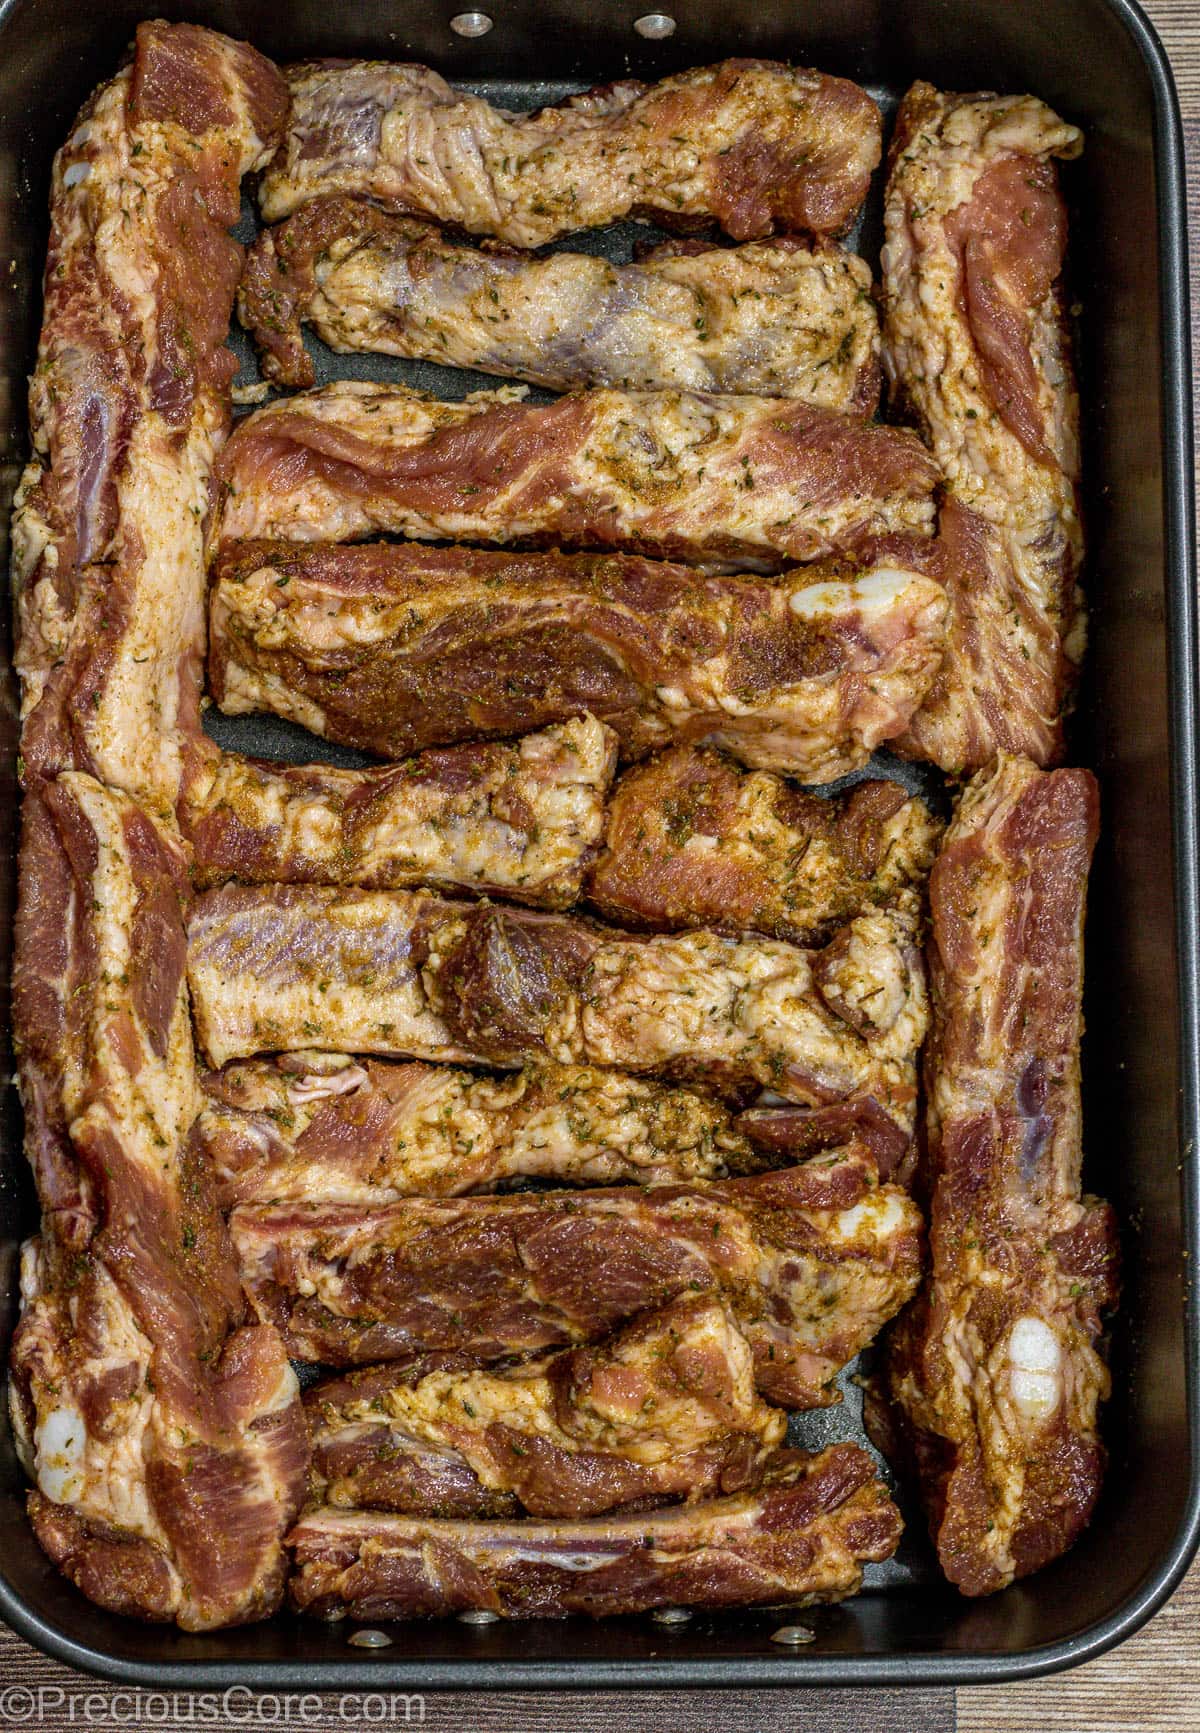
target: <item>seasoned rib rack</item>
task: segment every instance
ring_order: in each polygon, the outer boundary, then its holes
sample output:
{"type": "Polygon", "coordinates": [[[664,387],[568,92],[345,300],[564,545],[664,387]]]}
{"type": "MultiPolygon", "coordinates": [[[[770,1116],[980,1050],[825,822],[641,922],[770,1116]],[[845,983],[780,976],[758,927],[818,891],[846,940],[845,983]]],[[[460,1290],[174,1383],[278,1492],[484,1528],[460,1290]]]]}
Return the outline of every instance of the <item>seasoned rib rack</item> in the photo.
{"type": "Polygon", "coordinates": [[[239,316],[260,350],[265,374],[280,384],[311,388],[316,376],[301,337],[301,322],[310,322],[322,340],[340,352],[377,352],[471,368],[562,391],[595,384],[635,390],[665,388],[799,398],[825,408],[871,415],[879,398],[879,329],[869,267],[855,255],[833,246],[813,246],[790,238],[729,250],[697,242],[669,243],[624,266],[587,253],[556,253],[546,257],[463,245],[425,224],[391,216],[365,200],[333,196],[316,200],[258,239],[249,254],[239,293],[239,316]]]}
{"type": "Polygon", "coordinates": [[[902,1524],[865,1449],[842,1443],[813,1456],[781,1450],[762,1489],[668,1511],[579,1522],[453,1522],[322,1509],[308,1513],[290,1535],[296,1566],[290,1589],[294,1608],[328,1619],[383,1620],[441,1616],[477,1608],[510,1618],[604,1616],[678,1604],[712,1608],[841,1598],[861,1586],[863,1563],[892,1556],[902,1524]]]}
{"type": "MultiPolygon", "coordinates": [[[[489,1188],[516,1178],[551,1178],[563,1183],[654,1183],[722,1177],[729,1166],[739,1170],[762,1164],[722,1103],[694,1091],[589,1066],[540,1065],[506,1076],[482,1076],[447,1066],[390,1063],[329,1053],[294,1053],[271,1060],[241,1060],[202,1078],[206,1100],[193,1133],[212,1168],[223,1205],[283,1199],[373,1203],[389,1195],[448,1196],[489,1188]]],[[[791,1147],[780,1126],[777,1158],[791,1147]]],[[[771,1126],[778,1114],[760,1115],[771,1126]]]]}
{"type": "Polygon", "coordinates": [[[267,221],[276,221],[316,194],[365,193],[381,204],[525,247],[538,246],[564,233],[644,211],[715,218],[736,239],[752,239],[780,229],[840,234],[860,206],[880,153],[880,112],[863,90],[845,80],[762,60],[731,60],[676,75],[650,87],[631,79],[605,86],[529,115],[513,115],[454,89],[428,67],[367,62],[318,62],[292,70],[291,115],[284,150],[262,183],[261,204],[267,221]]]}
{"type": "Polygon", "coordinates": [[[225,492],[219,537],[341,542],[383,533],[419,538],[597,548],[760,570],[833,556],[854,558],[883,536],[932,534],[938,469],[916,434],[790,400],[680,392],[587,391],[539,404],[522,401],[519,388],[476,394],[469,402],[439,402],[402,387],[342,381],[269,404],[240,423],[219,461],[225,492]]]}
{"type": "Polygon", "coordinates": [[[1081,1532],[1098,1494],[1105,1456],[1097,1434],[1097,1406],[1109,1391],[1108,1372],[1097,1351],[1102,1314],[1116,1303],[1117,1251],[1113,1213],[1101,1200],[1080,1195],[1081,1115],[1079,1083],[1084,911],[1088,867],[1097,832],[1097,789],[1087,771],[1042,772],[1028,762],[1008,757],[970,784],[932,875],[934,1028],[927,1060],[932,1277],[891,1338],[890,1377],[899,1426],[919,1474],[942,1569],[967,1595],[992,1592],[1059,1556],[1081,1532]]]}
{"type": "Polygon", "coordinates": [[[723,1294],[754,1353],[756,1385],[767,1399],[791,1407],[825,1406],[840,1401],[835,1376],[915,1291],[921,1273],[921,1216],[905,1191],[877,1183],[874,1162],[863,1146],[853,1145],[785,1171],[714,1183],[450,1199],[404,1199],[368,1206],[300,1202],[239,1206],[231,1216],[231,1231],[247,1293],[260,1316],[280,1327],[293,1357],[346,1367],[429,1352],[465,1353],[492,1361],[601,1338],[632,1315],[690,1293],[723,1294]]]}
{"type": "Polygon", "coordinates": [[[1067,224],[1054,160],[1079,154],[1081,134],[1032,97],[953,96],[918,82],[902,102],[890,154],[884,255],[885,363],[897,406],[917,419],[948,481],[948,496],[928,571],[944,580],[950,600],[946,657],[938,679],[904,742],[905,749],[952,771],[981,768],[1000,752],[1021,753],[1044,765],[1062,756],[1062,717],[1083,651],[1086,623],[1078,577],[1083,545],[1076,500],[1079,475],[1078,414],[1062,284],[1067,224]]]}
{"type": "Polygon", "coordinates": [[[256,1053],[315,1046],[403,1057],[516,1065],[544,1059],[700,1080],[736,1091],[759,1085],[814,1107],[870,1096],[904,1129],[911,1129],[915,1100],[915,1060],[928,1022],[924,975],[912,914],[899,909],[860,916],[818,952],[764,939],[734,940],[709,932],[644,937],[607,929],[576,917],[453,903],[425,893],[345,891],[306,886],[228,887],[198,898],[189,930],[189,975],[198,1042],[214,1066],[256,1053]]]}
{"type": "Polygon", "coordinates": [[[946,598],[941,586],[898,565],[835,577],[797,570],[776,580],[701,576],[692,570],[619,555],[503,554],[475,549],[382,545],[349,547],[234,542],[214,562],[209,669],[214,696],[227,713],[272,710],[329,738],[391,756],[460,740],[522,732],[590,711],[615,730],[627,755],[677,741],[702,740],[726,746],[745,762],[818,781],[858,768],[876,746],[901,732],[927,691],[942,655],[946,598]]]}
{"type": "Polygon", "coordinates": [[[284,766],[207,749],[196,753],[180,807],[180,825],[192,846],[192,881],[202,888],[233,879],[263,883],[331,883],[389,888],[426,884],[475,890],[541,906],[566,907],[578,898],[586,865],[599,843],[605,820],[605,797],[615,768],[616,746],[612,732],[588,715],[500,745],[468,744],[376,769],[352,772],[322,765],[284,766]]]}
{"type": "Polygon", "coordinates": [[[497,1369],[454,1363],[454,1356],[425,1356],[407,1364],[364,1369],[314,1386],[304,1399],[315,1446],[312,1495],[320,1503],[434,1516],[495,1517],[527,1512],[542,1517],[588,1517],[625,1505],[710,1497],[758,1485],[771,1450],[783,1442],[787,1416],[763,1403],[755,1391],[753,1357],[728,1308],[713,1296],[695,1296],[643,1314],[600,1343],[497,1369]]]}

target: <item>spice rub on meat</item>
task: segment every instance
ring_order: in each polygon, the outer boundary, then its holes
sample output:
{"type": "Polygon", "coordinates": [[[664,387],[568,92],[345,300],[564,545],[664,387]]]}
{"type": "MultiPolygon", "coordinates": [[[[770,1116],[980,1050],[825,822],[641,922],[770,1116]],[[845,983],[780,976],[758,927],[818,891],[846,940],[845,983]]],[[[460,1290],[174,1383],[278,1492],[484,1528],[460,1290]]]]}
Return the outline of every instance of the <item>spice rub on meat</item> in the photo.
{"type": "Polygon", "coordinates": [[[329,60],[298,66],[291,73],[291,114],[284,147],[262,183],[263,217],[274,222],[317,195],[363,193],[385,207],[526,247],[537,247],[564,233],[643,213],[678,218],[713,218],[738,241],[785,230],[837,235],[850,226],[880,158],[880,111],[863,90],[848,81],[766,60],[736,59],[680,73],[649,86],[631,78],[597,88],[530,114],[516,114],[454,89],[428,66],[329,60]]]}

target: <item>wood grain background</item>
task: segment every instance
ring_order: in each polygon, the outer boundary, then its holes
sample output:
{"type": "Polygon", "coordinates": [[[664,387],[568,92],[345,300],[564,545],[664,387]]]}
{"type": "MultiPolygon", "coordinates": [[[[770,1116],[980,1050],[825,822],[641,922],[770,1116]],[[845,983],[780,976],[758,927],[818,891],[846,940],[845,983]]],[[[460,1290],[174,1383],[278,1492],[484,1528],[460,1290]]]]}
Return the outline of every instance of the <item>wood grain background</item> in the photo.
{"type": "MultiPolygon", "coordinates": [[[[888,1691],[644,1692],[616,1694],[436,1693],[426,1697],[423,1726],[479,1733],[714,1733],[908,1733],[1116,1733],[1200,1733],[1200,1561],[1172,1600],[1142,1632],[1108,1656],[1063,1675],[1018,1686],[888,1691]]],[[[46,1659],[0,1624],[0,1733],[21,1726],[60,1729],[121,1724],[164,1728],[188,1723],[189,1703],[124,1693],[46,1659]]],[[[1180,94],[1187,143],[1193,304],[1200,284],[1200,0],[1142,0],[1170,53],[1180,94]]],[[[368,1724],[360,1706],[331,1693],[304,1726],[315,1733],[368,1724]]],[[[270,1724],[271,1708],[264,1704],[261,1720],[243,1702],[229,1719],[247,1726],[270,1724]]],[[[1193,359],[1200,382],[1200,318],[1192,330],[1193,359]]],[[[401,1717],[378,1725],[405,1725],[401,1717]]]]}

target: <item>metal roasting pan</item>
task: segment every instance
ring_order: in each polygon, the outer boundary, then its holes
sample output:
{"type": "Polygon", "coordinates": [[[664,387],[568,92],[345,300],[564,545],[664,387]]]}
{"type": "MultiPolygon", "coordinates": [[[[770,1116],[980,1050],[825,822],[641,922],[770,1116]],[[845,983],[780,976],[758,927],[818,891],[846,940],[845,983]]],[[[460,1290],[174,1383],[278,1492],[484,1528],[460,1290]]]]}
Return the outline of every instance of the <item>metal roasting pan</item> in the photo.
{"type": "MultiPolygon", "coordinates": [[[[799,1614],[815,1640],[793,1651],[771,1642],[781,1615],[703,1616],[666,1628],[648,1618],[473,1626],[455,1621],[392,1627],[387,1648],[348,1648],[348,1628],[281,1616],[261,1626],[201,1636],[116,1618],[85,1602],[44,1559],[24,1518],[24,1482],[0,1418],[0,1615],[30,1642],[63,1661],[120,1681],[173,1688],[590,1688],[963,1683],[1023,1678],[1084,1661],[1124,1639],[1156,1611],[1182,1576],[1200,1537],[1200,1309],[1189,1279],[1200,1250],[1197,880],[1197,659],[1183,148],[1171,73],[1151,26],[1132,0],[675,0],[673,35],[649,41],[632,28],[648,0],[493,0],[491,32],[472,40],[450,31],[456,0],[290,0],[192,0],[157,7],[137,0],[0,0],[0,522],[27,451],[26,379],[36,348],[51,159],[88,91],[114,71],[139,19],[158,14],[201,22],[246,38],[279,60],[327,54],[418,59],[510,106],[531,106],[620,75],[654,76],[731,55],[765,55],[819,66],[864,82],[888,110],[915,76],[952,88],[1035,92],[1086,129],[1087,151],[1064,175],[1072,217],[1072,294],[1079,302],[1092,643],[1069,759],[1095,767],[1103,786],[1103,826],[1090,897],[1085,1078],[1086,1183],[1116,1204],[1123,1227],[1126,1291],[1111,1343],[1113,1394],[1104,1419],[1112,1464],[1092,1528],[1064,1560],[998,1596],[972,1604],[941,1581],[915,1508],[898,1560],[870,1571],[859,1599],[799,1614]]],[[[6,1089],[0,1121],[0,1351],[16,1316],[16,1251],[37,1215],[21,1149],[15,1090],[6,1089]]],[[[0,678],[0,978],[7,987],[17,819],[15,692],[6,642],[0,678]]],[[[404,378],[454,397],[484,382],[477,374],[323,353],[319,372],[404,378]]],[[[292,758],[334,754],[283,723],[215,720],[213,730],[228,745],[292,758]]],[[[858,1388],[848,1380],[845,1407],[796,1422],[795,1440],[813,1444],[858,1431],[858,1388]]],[[[877,262],[880,187],[856,238],[877,262]]],[[[631,236],[619,229],[585,242],[619,257],[631,236]]]]}

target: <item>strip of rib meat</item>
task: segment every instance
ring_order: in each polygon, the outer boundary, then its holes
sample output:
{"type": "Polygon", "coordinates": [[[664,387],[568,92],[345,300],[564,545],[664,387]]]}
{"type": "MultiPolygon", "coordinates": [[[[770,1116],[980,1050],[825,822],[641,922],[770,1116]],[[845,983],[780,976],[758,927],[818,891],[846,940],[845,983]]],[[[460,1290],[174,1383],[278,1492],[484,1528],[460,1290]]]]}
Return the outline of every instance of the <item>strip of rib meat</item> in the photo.
{"type": "Polygon", "coordinates": [[[931,535],[938,468],[915,433],[791,400],[667,391],[637,393],[598,388],[543,403],[524,402],[521,387],[506,387],[457,403],[428,398],[403,386],[340,380],[309,393],[278,399],[240,422],[218,465],[226,487],[220,537],[326,541],[361,540],[377,532],[427,539],[611,548],[661,557],[763,569],[836,555],[850,558],[883,535],[931,535]]]}
{"type": "Polygon", "coordinates": [[[355,192],[395,210],[532,248],[569,232],[644,213],[678,219],[714,218],[734,239],[749,240],[780,230],[839,234],[854,220],[880,156],[880,111],[862,89],[845,80],[769,61],[742,59],[687,71],[650,86],[631,79],[603,86],[531,114],[508,112],[450,87],[435,71],[420,65],[327,61],[298,66],[290,75],[292,106],[285,147],[262,183],[261,204],[266,220],[275,222],[315,196],[355,192]]]}
{"type": "Polygon", "coordinates": [[[1028,762],[1008,757],[970,784],[932,874],[934,1030],[927,1061],[932,1275],[919,1300],[900,1322],[891,1343],[890,1378],[902,1430],[915,1458],[942,1569],[965,1594],[989,1593],[1057,1558],[1086,1525],[1099,1489],[1103,1460],[1095,1417],[1110,1380],[1097,1351],[1101,1313],[1116,1303],[1116,1237],[1109,1206],[1080,1194],[1081,1130],[1079,1056],[1086,878],[1097,827],[1096,783],[1085,770],[1042,772],[1028,762]]]}
{"type": "Polygon", "coordinates": [[[455,1522],[319,1508],[305,1516],[289,1537],[296,1562],[289,1589],[294,1609],[329,1619],[376,1621],[443,1616],[474,1609],[513,1619],[640,1613],[661,1606],[731,1607],[835,1600],[859,1591],[865,1562],[890,1558],[898,1543],[902,1522],[865,1449],[846,1442],[809,1457],[798,1451],[780,1451],[761,1489],[657,1512],[578,1521],[455,1522]]]}
{"type": "Polygon", "coordinates": [[[757,766],[789,770],[811,782],[823,782],[862,765],[875,748],[903,731],[937,671],[943,648],[946,599],[940,584],[897,565],[832,578],[803,569],[774,580],[715,576],[626,556],[528,554],[384,544],[349,547],[252,542],[227,544],[216,561],[211,606],[210,685],[226,713],[271,710],[334,740],[395,757],[432,745],[528,731],[589,711],[614,729],[627,756],[677,741],[710,740],[757,766]]]}
{"type": "Polygon", "coordinates": [[[29,395],[34,454],[19,487],[13,533],[25,779],[76,767],[131,792],[159,812],[173,807],[181,775],[181,738],[194,707],[203,650],[202,534],[210,506],[209,471],[228,421],[228,386],[237,365],[224,340],[243,254],[225,231],[239,218],[239,178],[268,158],[282,132],[288,94],[278,71],[252,49],[201,28],[157,22],[140,25],[133,62],[90,98],[54,164],[43,327],[29,395]]]}
{"type": "Polygon", "coordinates": [[[344,1367],[432,1352],[466,1353],[491,1361],[600,1339],[635,1314],[693,1293],[723,1295],[753,1351],[757,1387],[768,1400],[799,1409],[839,1402],[835,1376],[915,1292],[921,1272],[921,1216],[906,1191],[878,1181],[873,1159],[862,1144],[853,1145],[788,1170],[713,1183],[391,1201],[368,1206],[301,1202],[239,1206],[229,1219],[245,1288],[260,1317],[279,1326],[293,1357],[344,1367]]]}
{"type": "Polygon", "coordinates": [[[214,1066],[257,1053],[305,1048],[513,1066],[545,1060],[696,1079],[736,1090],[765,1085],[791,1101],[819,1106],[868,1095],[909,1131],[915,1108],[915,1061],[927,1024],[926,991],[914,916],[908,909],[873,911],[848,924],[819,952],[763,938],[735,939],[704,931],[646,937],[607,929],[577,917],[444,901],[426,893],[339,891],[328,887],[227,887],[200,896],[189,929],[189,971],[198,1041],[214,1066]]]}
{"type": "Polygon", "coordinates": [[[706,926],[737,932],[758,931],[798,943],[821,942],[839,924],[872,907],[893,904],[926,881],[941,829],[923,802],[892,781],[864,781],[845,793],[822,799],[766,772],[746,772],[715,751],[680,746],[624,773],[610,802],[604,848],[587,877],[587,896],[608,918],[634,926],[659,929],[706,926]]]}
{"type": "Polygon", "coordinates": [[[308,1448],[297,1384],[274,1328],[247,1322],[235,1264],[204,1165],[188,1144],[199,1101],[185,982],[187,869],[182,848],[129,798],[106,790],[85,774],[69,772],[26,795],[14,979],[14,1017],[29,1154],[44,1210],[41,1235],[23,1249],[21,1317],[12,1347],[10,1405],[21,1457],[35,1484],[28,1504],[36,1535],[51,1559],[85,1594],[106,1608],[201,1630],[267,1616],[280,1601],[285,1574],[281,1540],[304,1498],[308,1448]]]}
{"type": "Polygon", "coordinates": [[[527,1512],[542,1517],[583,1517],[635,1503],[644,1505],[725,1495],[760,1483],[768,1454],[783,1442],[787,1417],[756,1395],[752,1353],[727,1306],[713,1295],[685,1298],[637,1317],[608,1339],[505,1368],[436,1366],[423,1357],[408,1365],[367,1368],[316,1386],[304,1398],[315,1452],[310,1496],[318,1503],[440,1517],[498,1517],[527,1512]]]}
{"type": "Polygon", "coordinates": [[[279,227],[261,234],[248,256],[239,293],[239,316],[262,352],[264,373],[282,385],[311,388],[316,376],[300,334],[303,321],[339,353],[375,352],[481,370],[564,391],[595,384],[635,390],[663,388],[798,398],[825,408],[872,415],[879,396],[879,329],[869,266],[859,257],[833,245],[815,246],[791,238],[722,250],[703,243],[670,243],[627,265],[582,252],[540,256],[455,242],[428,225],[388,214],[366,200],[332,196],[306,205],[279,227]]]}
{"type": "Polygon", "coordinates": [[[611,730],[585,715],[511,742],[457,746],[373,770],[343,770],[323,765],[285,766],[213,751],[195,753],[180,810],[181,824],[193,850],[193,883],[206,887],[232,879],[254,882],[318,882],[386,888],[423,884],[467,888],[541,906],[566,907],[579,898],[584,872],[604,833],[606,795],[615,769],[617,744],[611,730]]]}
{"type": "Polygon", "coordinates": [[[518,1178],[553,1178],[563,1183],[657,1183],[722,1177],[728,1169],[762,1165],[722,1104],[693,1091],[590,1066],[532,1065],[513,1075],[484,1077],[448,1066],[357,1060],[343,1054],[304,1052],[234,1063],[203,1078],[206,1101],[195,1134],[214,1174],[222,1206],[285,1198],[372,1204],[391,1195],[454,1196],[518,1178]]]}
{"type": "Polygon", "coordinates": [[[1087,623],[1077,577],[1083,548],[1078,513],[1078,407],[1061,285],[1068,224],[1053,158],[1078,155],[1081,135],[1033,97],[954,96],[917,83],[902,102],[890,161],[883,260],[885,364],[896,401],[920,425],[948,481],[950,496],[933,568],[946,584],[951,604],[946,658],[939,678],[906,739],[907,750],[954,771],[983,767],[999,751],[1019,752],[1044,765],[1062,753],[1062,716],[1082,654],[1087,623]]]}

